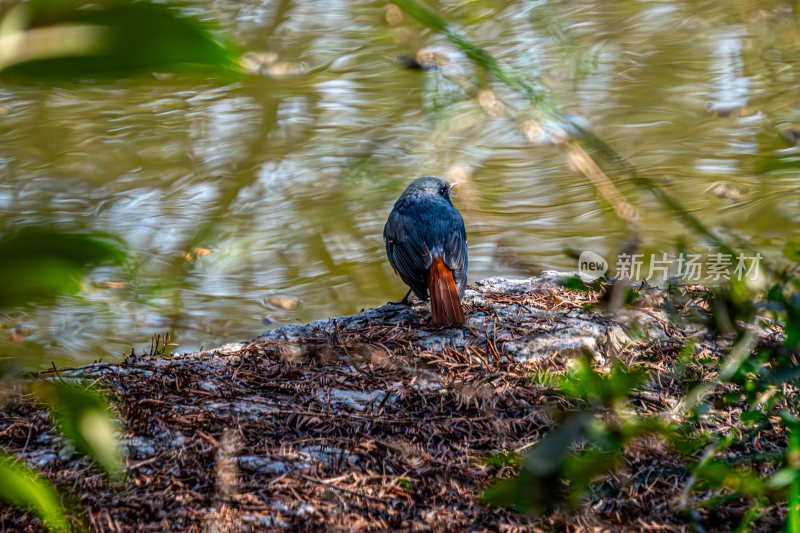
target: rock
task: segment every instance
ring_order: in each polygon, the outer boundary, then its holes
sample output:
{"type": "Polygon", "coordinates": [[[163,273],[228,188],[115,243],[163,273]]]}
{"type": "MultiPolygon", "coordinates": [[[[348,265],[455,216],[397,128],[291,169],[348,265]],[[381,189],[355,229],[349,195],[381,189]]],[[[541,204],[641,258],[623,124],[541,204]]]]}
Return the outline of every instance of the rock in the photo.
{"type": "MultiPolygon", "coordinates": [[[[684,325],[670,323],[662,307],[665,294],[649,288],[639,304],[614,317],[597,310],[598,293],[567,290],[561,284],[571,273],[547,272],[529,279],[486,278],[469,286],[463,299],[468,319],[464,327],[431,327],[428,304],[389,304],[353,315],[272,329],[250,342],[239,342],[195,353],[157,357],[139,356],[118,364],[99,363],[75,369],[46,372],[43,377],[90,380],[116,396],[130,472],[124,487],[111,486],[98,475],[74,475],[90,466],[85,458],[58,456],[64,444],[35,406],[22,403],[0,425],[0,433],[21,436],[3,447],[57,479],[67,479],[92,520],[111,521],[122,529],[181,530],[223,524],[228,528],[350,529],[355,521],[373,529],[429,529],[434,522],[439,530],[516,530],[530,527],[529,519],[508,510],[490,510],[478,504],[478,493],[500,474],[497,466],[489,467],[480,458],[501,451],[527,448],[552,427],[552,394],[529,377],[535,371],[561,372],[576,354],[590,354],[600,366],[615,358],[633,362],[657,353],[666,360],[676,355],[689,337],[709,351],[719,349],[708,336],[684,325]],[[26,422],[22,432],[8,429],[20,421],[26,422]],[[224,469],[226,482],[216,479],[224,469]],[[635,336],[627,325],[636,323],[635,336]]],[[[0,520],[26,528],[18,511],[1,510],[0,520]]],[[[650,395],[667,407],[679,401],[664,394],[650,395]]]]}

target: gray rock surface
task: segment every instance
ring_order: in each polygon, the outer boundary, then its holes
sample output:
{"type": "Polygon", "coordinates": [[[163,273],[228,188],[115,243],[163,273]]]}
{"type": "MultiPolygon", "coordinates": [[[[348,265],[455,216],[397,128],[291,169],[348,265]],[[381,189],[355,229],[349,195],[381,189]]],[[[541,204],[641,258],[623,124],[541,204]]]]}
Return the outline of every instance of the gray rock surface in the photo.
{"type": "MultiPolygon", "coordinates": [[[[488,509],[477,502],[481,490],[502,472],[482,461],[488,454],[526,448],[550,428],[552,394],[529,378],[533,371],[560,372],[575,353],[591,354],[600,367],[614,356],[632,362],[656,347],[667,356],[691,338],[702,338],[703,332],[670,323],[663,308],[664,291],[647,290],[638,304],[613,317],[599,310],[597,293],[566,290],[562,282],[574,274],[546,272],[526,280],[490,278],[469,285],[464,301],[468,322],[462,327],[433,327],[427,304],[389,304],[350,316],[276,328],[249,342],[239,342],[196,353],[162,356],[134,356],[119,364],[101,363],[46,373],[61,379],[91,380],[117,397],[130,474],[123,490],[102,483],[102,476],[80,474],[91,467],[85,459],[59,454],[65,447],[41,412],[23,405],[0,429],[21,439],[6,447],[61,482],[67,480],[86,506],[90,520],[116,530],[173,530],[189,528],[226,530],[346,528],[450,530],[528,528],[529,520],[510,511],[488,509]],[[13,424],[28,424],[18,431],[13,424]]],[[[655,392],[650,400],[668,409],[674,400],[655,392]]],[[[597,521],[614,525],[613,513],[597,521]]],[[[703,349],[718,349],[706,340],[703,349]]]]}

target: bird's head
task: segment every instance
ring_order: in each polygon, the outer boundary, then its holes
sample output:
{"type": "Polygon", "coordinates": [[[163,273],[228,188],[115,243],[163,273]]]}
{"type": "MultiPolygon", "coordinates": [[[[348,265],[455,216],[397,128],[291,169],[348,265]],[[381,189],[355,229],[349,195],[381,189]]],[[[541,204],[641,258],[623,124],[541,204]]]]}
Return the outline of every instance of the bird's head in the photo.
{"type": "Polygon", "coordinates": [[[442,197],[450,203],[450,191],[457,183],[449,183],[443,179],[438,177],[426,176],[414,180],[404,191],[403,196],[408,196],[410,195],[428,197],[442,197]]]}

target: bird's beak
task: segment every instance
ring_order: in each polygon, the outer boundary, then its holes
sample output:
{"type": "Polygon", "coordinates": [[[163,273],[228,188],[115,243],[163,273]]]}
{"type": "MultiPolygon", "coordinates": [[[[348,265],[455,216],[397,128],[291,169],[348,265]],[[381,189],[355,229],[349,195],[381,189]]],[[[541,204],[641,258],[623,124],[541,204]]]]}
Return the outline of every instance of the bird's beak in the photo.
{"type": "Polygon", "coordinates": [[[458,184],[458,182],[454,182],[449,184],[449,190],[451,190],[457,186],[458,184]]]}

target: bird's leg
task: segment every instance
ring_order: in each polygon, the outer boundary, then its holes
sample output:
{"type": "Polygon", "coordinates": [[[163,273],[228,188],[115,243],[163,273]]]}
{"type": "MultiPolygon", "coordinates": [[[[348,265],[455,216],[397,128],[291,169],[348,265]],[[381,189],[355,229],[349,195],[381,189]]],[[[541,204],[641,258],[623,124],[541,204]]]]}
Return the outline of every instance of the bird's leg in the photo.
{"type": "Polygon", "coordinates": [[[408,291],[401,302],[402,304],[406,305],[410,305],[413,297],[413,291],[414,290],[410,289],[408,291]]]}
{"type": "Polygon", "coordinates": [[[412,289],[409,289],[405,296],[404,296],[402,300],[398,301],[391,301],[387,303],[391,304],[395,304],[410,305],[411,301],[412,289]]]}

